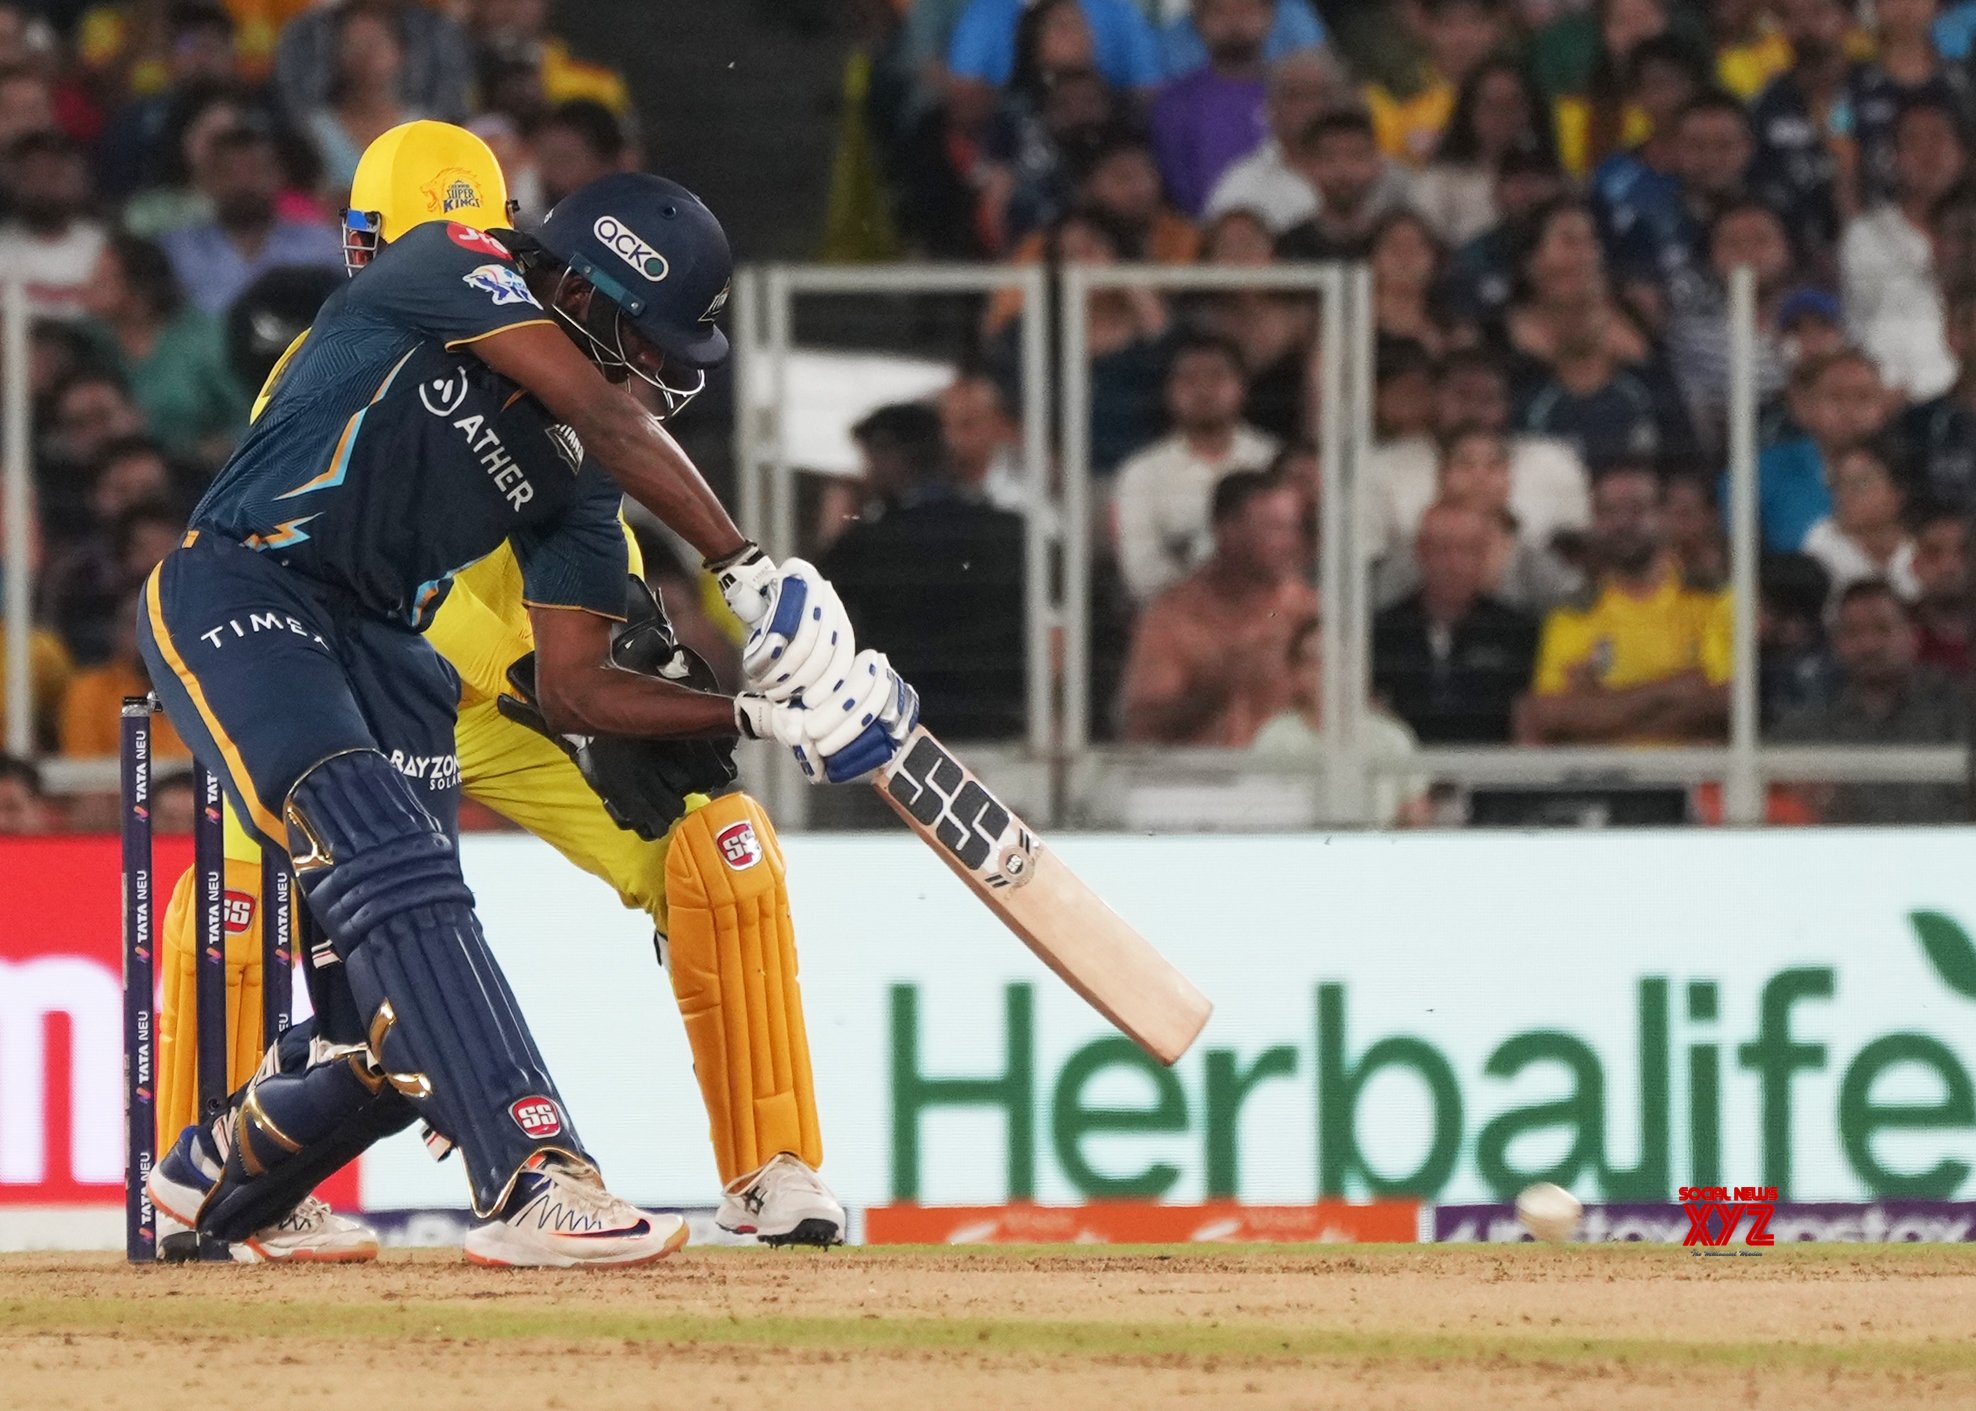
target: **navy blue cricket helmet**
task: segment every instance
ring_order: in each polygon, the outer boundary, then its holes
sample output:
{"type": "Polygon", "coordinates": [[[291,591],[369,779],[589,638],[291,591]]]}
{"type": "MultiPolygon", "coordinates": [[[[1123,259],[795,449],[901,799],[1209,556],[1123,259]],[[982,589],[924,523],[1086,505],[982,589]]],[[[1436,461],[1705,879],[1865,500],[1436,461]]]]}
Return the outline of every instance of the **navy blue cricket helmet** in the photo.
{"type": "Polygon", "coordinates": [[[606,308],[593,299],[590,317],[580,321],[558,307],[558,313],[588,342],[605,370],[635,373],[661,390],[670,414],[679,411],[705,384],[705,370],[726,360],[729,340],[714,322],[727,303],[733,261],[723,229],[709,208],[682,185],[650,174],[633,172],[608,175],[569,194],[550,211],[535,237],[541,248],[609,302],[606,308]],[[652,368],[628,349],[622,331],[626,325],[664,356],[664,368],[652,368]]]}

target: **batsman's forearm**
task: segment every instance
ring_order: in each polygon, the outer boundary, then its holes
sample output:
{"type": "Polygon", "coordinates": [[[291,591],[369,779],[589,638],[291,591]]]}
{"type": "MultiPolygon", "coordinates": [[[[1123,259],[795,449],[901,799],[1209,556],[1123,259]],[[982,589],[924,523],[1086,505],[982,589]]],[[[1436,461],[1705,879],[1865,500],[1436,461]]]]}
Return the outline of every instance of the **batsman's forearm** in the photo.
{"type": "Polygon", "coordinates": [[[701,473],[661,423],[625,395],[600,400],[579,425],[572,426],[588,452],[596,456],[628,496],[680,535],[706,560],[718,560],[734,554],[747,542],[701,473]]]}
{"type": "Polygon", "coordinates": [[[560,734],[591,735],[603,734],[647,738],[674,739],[732,738],[738,736],[733,698],[617,669],[601,667],[576,673],[572,680],[540,682],[542,713],[550,728],[560,734]]]}

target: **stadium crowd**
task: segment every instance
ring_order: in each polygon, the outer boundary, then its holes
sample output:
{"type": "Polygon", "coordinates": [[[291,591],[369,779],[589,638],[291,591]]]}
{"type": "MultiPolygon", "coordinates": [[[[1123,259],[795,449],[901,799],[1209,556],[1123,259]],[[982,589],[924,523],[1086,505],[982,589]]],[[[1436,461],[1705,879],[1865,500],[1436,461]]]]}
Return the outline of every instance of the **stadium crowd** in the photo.
{"type": "MultiPolygon", "coordinates": [[[[1756,269],[1759,311],[1762,716],[1779,741],[1941,743],[1962,738],[1972,602],[1965,527],[1976,491],[1975,0],[873,0],[869,0],[856,135],[877,161],[838,163],[832,253],[1051,264],[1369,262],[1375,327],[1373,750],[1404,756],[1421,744],[1718,743],[1727,732],[1730,620],[1722,514],[1730,269],[1756,269]]],[[[243,426],[251,389],[342,273],[337,217],[364,144],[408,116],[465,121],[499,153],[526,222],[584,180],[642,160],[625,81],[558,39],[550,0],[0,0],[0,265],[31,287],[36,527],[35,737],[45,755],[112,754],[116,700],[144,685],[130,630],[132,596],[243,426]]],[[[1223,747],[1291,761],[1316,750],[1320,605],[1309,573],[1320,505],[1312,301],[1263,291],[1177,296],[1118,288],[1090,300],[1091,458],[1102,515],[1090,726],[1100,740],[1223,747]]],[[[958,379],[929,403],[881,407],[857,425],[864,479],[825,501],[816,547],[861,629],[886,647],[951,738],[1017,739],[1025,721],[1020,603],[1027,493],[1014,416],[1020,300],[988,300],[958,379]]],[[[1867,821],[1961,816],[1958,790],[1866,787],[1776,794],[1776,817],[1867,821]]],[[[27,762],[0,761],[0,832],[56,818],[27,762]]],[[[1389,821],[1436,817],[1418,780],[1381,794],[1389,821]]]]}
{"type": "MultiPolygon", "coordinates": [[[[1976,488],[1976,184],[1968,163],[1976,108],[1976,3],[1911,0],[1364,0],[905,0],[872,42],[868,132],[887,182],[862,227],[887,242],[946,259],[1264,266],[1283,259],[1369,261],[1376,323],[1374,685],[1388,744],[1715,743],[1726,738],[1731,631],[1724,529],[1729,271],[1755,269],[1759,326],[1762,715],[1772,738],[1801,742],[1945,743],[1962,738],[1971,605],[1964,527],[1976,488]]],[[[1309,578],[1318,497],[1311,300],[1269,293],[1178,298],[1122,289],[1092,296],[1092,443],[1108,590],[1098,637],[1124,649],[1097,690],[1096,731],[1131,742],[1314,750],[1313,646],[1321,618],[1309,578]]],[[[993,304],[980,328],[978,367],[937,402],[947,447],[928,448],[918,497],[956,500],[980,534],[1006,536],[1012,305],[993,304]],[[962,400],[1002,418],[1003,452],[985,449],[962,400]]],[[[1961,817],[1958,789],[1870,788],[1779,792],[1774,816],[1867,821],[1961,817]]],[[[973,691],[1020,707],[1019,657],[973,691]]]]}
{"type": "MultiPolygon", "coordinates": [[[[37,629],[30,644],[35,741],[45,755],[92,759],[116,754],[118,700],[146,688],[132,630],[136,589],[181,533],[191,505],[245,425],[251,396],[282,349],[344,277],[340,219],[359,154],[374,136],[414,116],[465,122],[499,153],[524,222],[541,214],[564,192],[639,159],[628,88],[614,69],[576,59],[551,27],[550,0],[471,0],[431,7],[408,0],[142,0],[125,4],[0,2],[0,271],[23,278],[35,310],[31,332],[37,629]]],[[[33,763],[0,759],[0,833],[101,821],[101,799],[48,799],[33,763]]],[[[183,761],[185,748],[159,719],[160,761],[183,761]]],[[[182,787],[166,779],[163,819],[170,825],[182,787]]]]}

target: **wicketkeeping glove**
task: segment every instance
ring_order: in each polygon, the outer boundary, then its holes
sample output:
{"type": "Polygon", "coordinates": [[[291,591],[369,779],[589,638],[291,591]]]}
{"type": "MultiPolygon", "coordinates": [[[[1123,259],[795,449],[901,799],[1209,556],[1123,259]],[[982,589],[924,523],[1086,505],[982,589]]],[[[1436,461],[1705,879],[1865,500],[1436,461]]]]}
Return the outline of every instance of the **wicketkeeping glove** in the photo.
{"type": "MultiPolygon", "coordinates": [[[[664,740],[610,735],[572,736],[552,732],[540,711],[533,652],[516,661],[507,674],[513,695],[503,694],[496,703],[501,714],[545,736],[566,752],[603,802],[614,822],[648,840],[661,839],[685,811],[686,793],[716,794],[736,779],[732,740],[664,740]]],[[[619,668],[705,691],[720,689],[712,670],[697,654],[677,643],[658,601],[641,579],[629,579],[627,623],[614,634],[610,659],[619,668]]]]}

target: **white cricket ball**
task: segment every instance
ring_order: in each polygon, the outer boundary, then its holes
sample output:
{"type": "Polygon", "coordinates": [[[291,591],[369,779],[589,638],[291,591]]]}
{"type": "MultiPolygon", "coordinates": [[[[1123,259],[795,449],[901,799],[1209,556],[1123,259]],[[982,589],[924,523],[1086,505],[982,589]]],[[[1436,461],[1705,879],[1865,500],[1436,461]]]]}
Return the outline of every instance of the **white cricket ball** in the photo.
{"type": "Polygon", "coordinates": [[[1562,1242],[1568,1239],[1576,1228],[1582,1214],[1582,1203],[1568,1191],[1553,1183],[1535,1183],[1523,1190],[1516,1200],[1516,1212],[1521,1223],[1539,1240],[1562,1242]]]}

